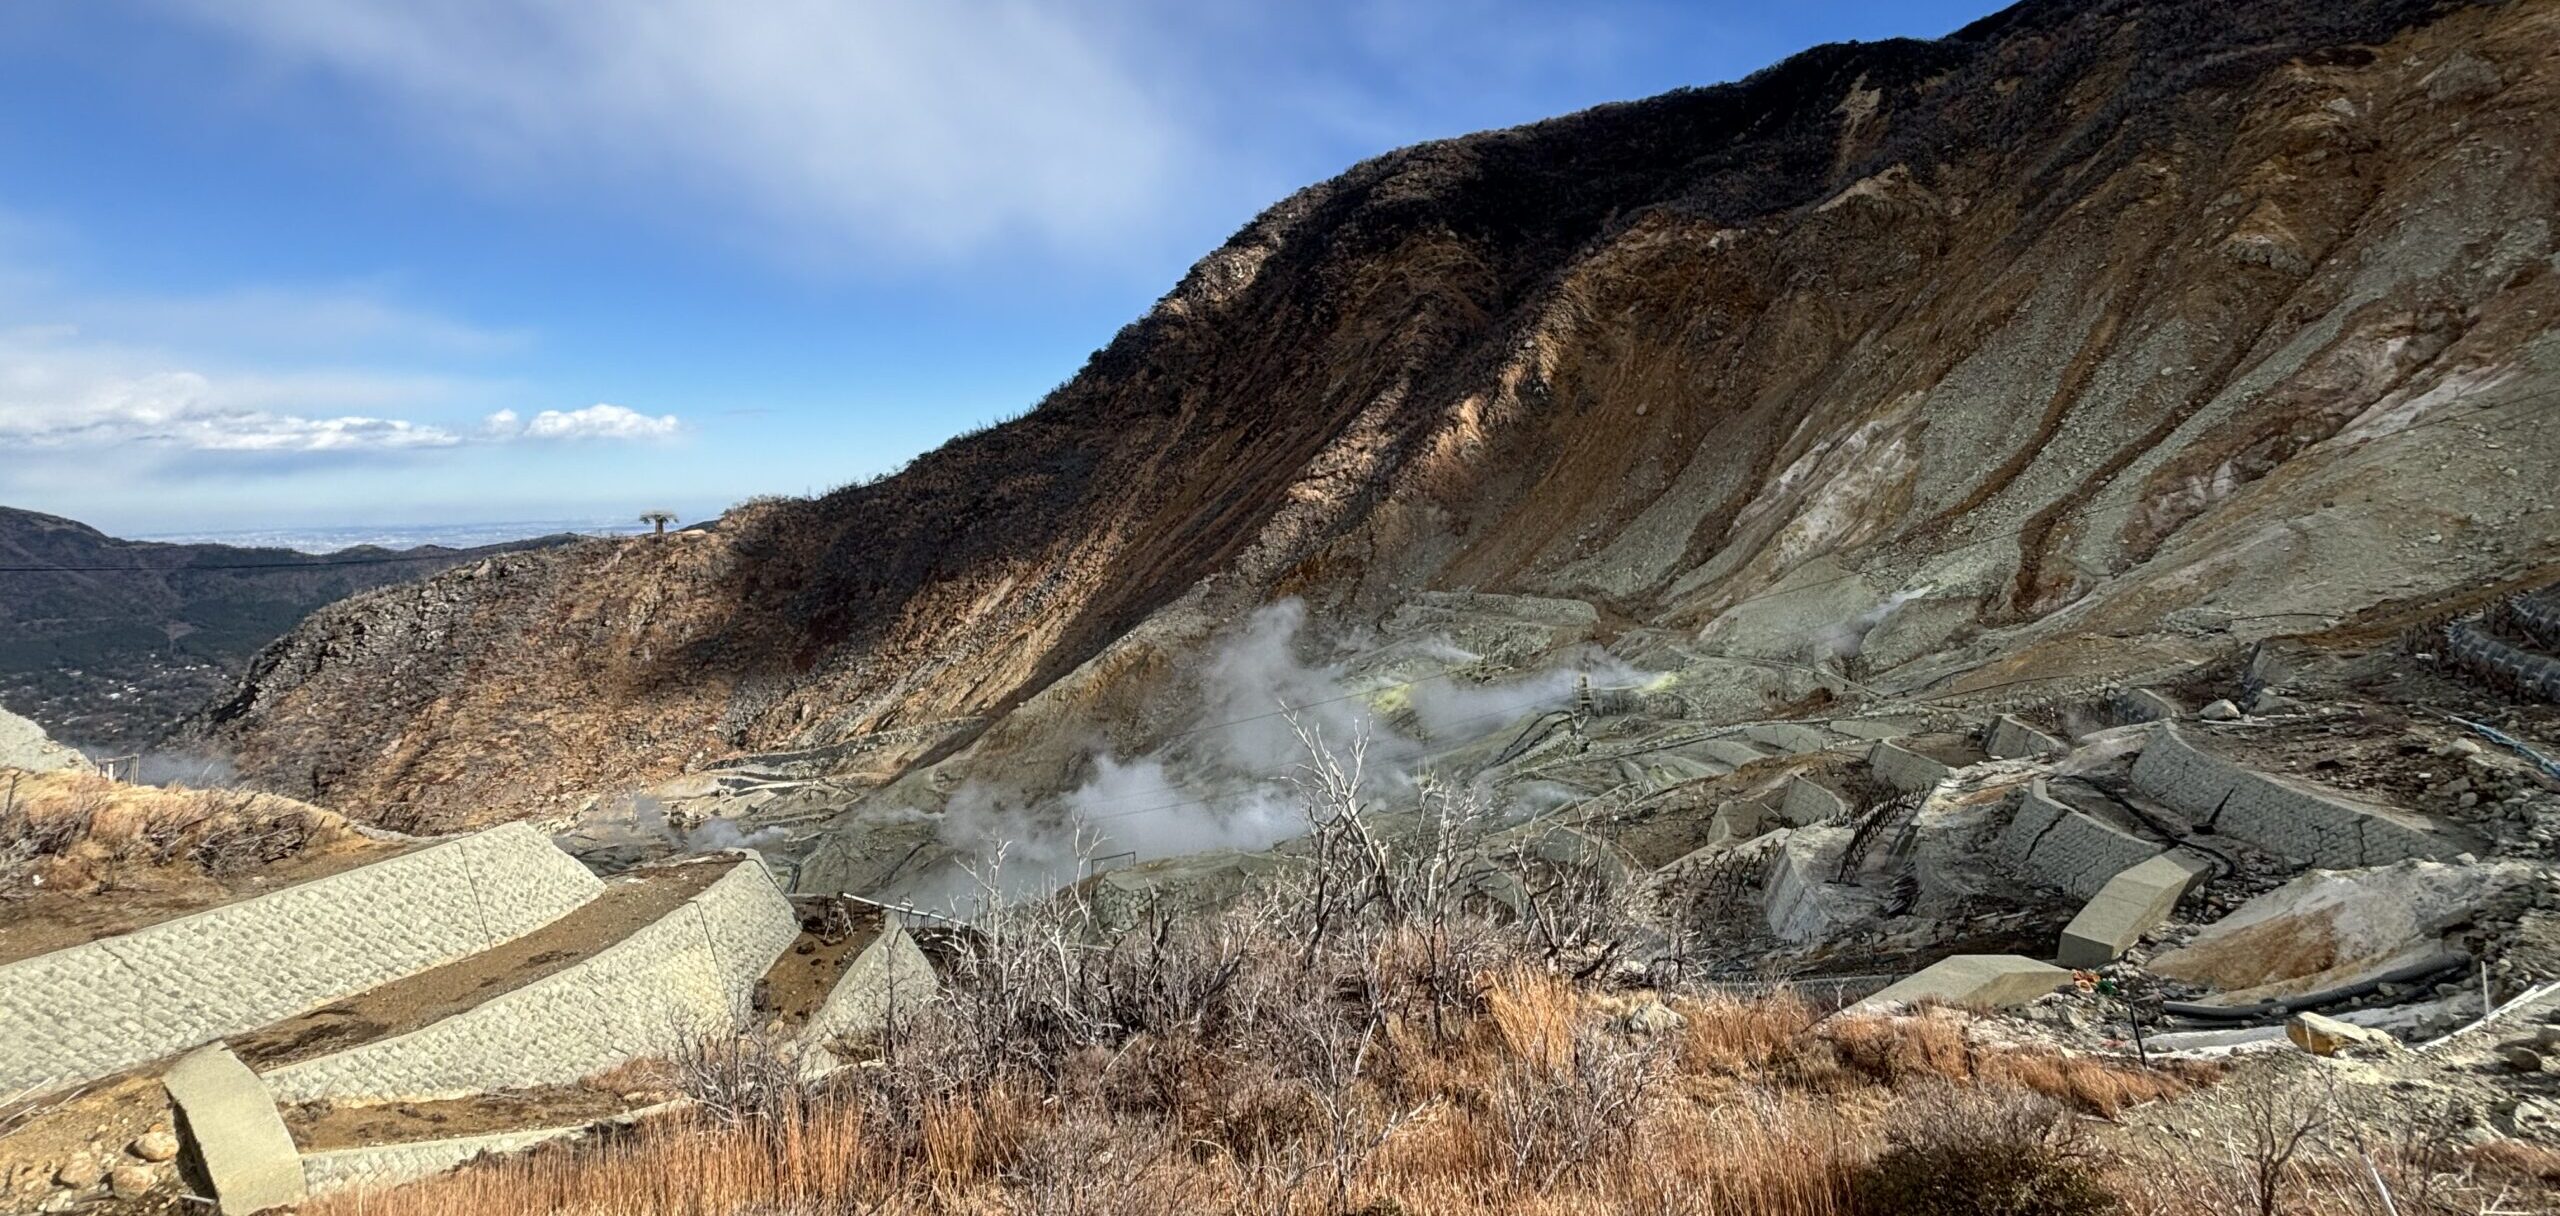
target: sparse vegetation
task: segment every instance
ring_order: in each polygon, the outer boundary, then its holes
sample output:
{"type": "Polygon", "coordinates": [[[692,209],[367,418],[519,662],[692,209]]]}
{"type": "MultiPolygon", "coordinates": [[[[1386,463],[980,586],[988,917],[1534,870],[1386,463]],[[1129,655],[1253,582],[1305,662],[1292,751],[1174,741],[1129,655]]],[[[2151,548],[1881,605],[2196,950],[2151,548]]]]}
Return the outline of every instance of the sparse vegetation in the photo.
{"type": "MultiPolygon", "coordinates": [[[[1916,1018],[1828,1017],[1785,990],[1753,1001],[1611,989],[1628,921],[1599,885],[1528,873],[1526,913],[1485,897],[1471,803],[1462,795],[1429,794],[1436,829],[1408,850],[1383,848],[1359,801],[1358,749],[1307,770],[1318,850],[1328,861],[1218,914],[1147,914],[1115,933],[1081,891],[992,911],[958,951],[945,997],[901,1016],[871,1045],[878,1055],[806,1095],[776,1082],[784,1056],[756,1040],[707,1048],[675,1065],[697,1108],[614,1142],[489,1164],[401,1190],[333,1201],[320,1211],[401,1216],[431,1213],[1102,1212],[1418,1213],[1643,1211],[1817,1215],[1899,1211],[1865,1195],[1876,1179],[1925,1179],[1953,1141],[1901,1142],[1888,1133],[1983,1088],[2008,1110],[2093,1113],[2185,1089],[2185,1077],[2091,1060],[2067,1062],[1974,1043],[1965,1016],[1947,1010],[1916,1018]]],[[[2095,1184],[2017,1162],[2029,1198],[2095,1184]]],[[[1976,1120],[1981,1138],[2024,1126],[1976,1120]]]]}
{"type": "Polygon", "coordinates": [[[350,830],[339,817],[282,797],[228,790],[196,790],[125,785],[95,774],[71,771],[36,774],[0,771],[0,900],[28,897],[40,891],[77,892],[95,889],[137,869],[178,868],[218,880],[238,876],[346,836],[350,830]]]}

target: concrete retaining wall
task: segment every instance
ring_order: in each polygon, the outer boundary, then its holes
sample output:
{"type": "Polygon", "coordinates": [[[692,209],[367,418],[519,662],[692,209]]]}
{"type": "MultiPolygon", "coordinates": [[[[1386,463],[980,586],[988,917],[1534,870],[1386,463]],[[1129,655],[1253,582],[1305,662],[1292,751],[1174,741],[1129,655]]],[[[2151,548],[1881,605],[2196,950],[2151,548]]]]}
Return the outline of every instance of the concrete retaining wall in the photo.
{"type": "Polygon", "coordinates": [[[2295,860],[2329,869],[2384,865],[2416,858],[2444,860],[2478,846],[2458,832],[2406,812],[2365,803],[2301,782],[2244,768],[2194,747],[2175,727],[2164,727],[2146,747],[2132,771],[2134,789],[2195,819],[2203,828],[2255,844],[2295,860]]]}
{"type": "Polygon", "coordinates": [[[277,891],[0,967],[0,1093],[85,1080],[311,1010],[354,993],[490,948],[548,923],[600,891],[601,882],[531,827],[511,824],[277,891]]]}
{"type": "Polygon", "coordinates": [[[1828,736],[1816,729],[1788,723],[1763,723],[1746,727],[1744,733],[1747,738],[1786,753],[1802,754],[1823,751],[1829,744],[1828,736]]]}
{"type": "Polygon", "coordinates": [[[2507,681],[2525,693],[2548,700],[2560,701],[2560,660],[2514,647],[2499,639],[2458,622],[2446,628],[2447,644],[2454,658],[2468,666],[2507,681]]]}
{"type": "Polygon", "coordinates": [[[305,1153],[300,1160],[307,1192],[314,1196],[356,1189],[394,1186],[448,1171],[482,1156],[502,1156],[613,1125],[625,1124],[684,1105],[679,1100],[588,1123],[305,1153]]]}
{"type": "Polygon", "coordinates": [[[2093,898],[2116,875],[2160,853],[2165,846],[2136,837],[2051,798],[2044,781],[2038,778],[2023,794],[2019,809],[1999,836],[1996,847],[2001,858],[2019,872],[2084,899],[2093,898]]]}
{"type": "Polygon", "coordinates": [[[2119,724],[2174,720],[2184,715],[2183,707],[2165,695],[2152,690],[2136,688],[2117,692],[2110,702],[2119,724]]]}
{"type": "Polygon", "coordinates": [[[906,1011],[932,999],[939,991],[939,980],[930,962],[905,930],[899,916],[888,914],[878,938],[857,955],[839,977],[829,996],[802,1033],[804,1041],[821,1044],[840,1039],[864,1037],[880,1030],[894,1011],[906,1011]]]}
{"type": "Polygon", "coordinates": [[[1694,747],[1696,752],[1712,760],[1735,768],[1768,758],[1771,752],[1739,739],[1721,738],[1701,741],[1694,747]]]}
{"type": "Polygon", "coordinates": [[[1994,759],[2039,758],[2061,755],[2070,749],[2063,741],[2039,730],[2013,715],[2004,714],[1997,717],[1985,738],[1985,752],[1994,759]]]}
{"type": "Polygon", "coordinates": [[[1869,754],[1870,767],[1880,779],[1899,791],[1910,793],[1927,792],[1953,772],[1948,766],[1938,761],[1903,748],[1889,741],[1880,741],[1874,745],[1869,754]]]}
{"type": "Polygon", "coordinates": [[[2546,649],[2560,648],[2560,597],[2548,592],[2533,595],[2519,596],[2510,602],[2509,609],[2518,625],[2546,649]]]}
{"type": "Polygon", "coordinates": [[[798,918],[760,862],[751,857],[659,920],[573,966],[419,1030],[280,1068],[266,1078],[286,1102],[325,1098],[356,1102],[450,1098],[498,1089],[569,1083],[635,1058],[674,1051],[692,1037],[731,1031],[749,1015],[754,985],[798,933],[798,918]]]}
{"type": "Polygon", "coordinates": [[[1820,822],[1848,815],[1852,809],[1846,798],[1809,779],[1799,776],[1789,782],[1779,808],[1779,816],[1787,825],[1798,826],[1820,822]]]}

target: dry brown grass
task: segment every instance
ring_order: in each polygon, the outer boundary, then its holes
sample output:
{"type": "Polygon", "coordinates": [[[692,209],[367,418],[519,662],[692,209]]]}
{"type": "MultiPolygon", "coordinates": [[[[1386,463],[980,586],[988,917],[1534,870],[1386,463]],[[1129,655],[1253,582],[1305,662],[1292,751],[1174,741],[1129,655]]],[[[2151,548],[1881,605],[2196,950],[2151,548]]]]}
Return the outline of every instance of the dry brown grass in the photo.
{"type": "Polygon", "coordinates": [[[1555,975],[1516,966],[1483,978],[1479,1001],[1436,1034],[1421,1018],[1399,1017],[1373,1039],[1363,1073],[1336,1096],[1315,1093],[1309,1079],[1231,1059],[1186,1057],[1155,1037],[1073,1062],[1052,1082],[1021,1076],[945,1090],[871,1082],[923,1063],[876,1065],[805,1107],[744,1127],[698,1115],[666,1120],[614,1141],[490,1164],[389,1192],[335,1198],[309,1209],[318,1216],[523,1216],[557,1211],[669,1216],[742,1216],[747,1213],[1524,1213],[1651,1212],[1757,1216],[1851,1216],[1858,1187],[1900,1105],[1925,1083],[2025,1086],[2094,1114],[2181,1087],[2179,1080],[2116,1062],[1969,1046],[1964,1015],[1942,1010],[1920,1018],[1816,1018],[1790,993],[1753,1000],[1667,998],[1683,1025],[1654,1037],[1623,1029],[1625,1012],[1652,999],[1594,992],[1555,975]],[[1216,1083],[1197,1085],[1137,1074],[1211,1067],[1216,1083]],[[1347,1107],[1348,1149],[1335,1140],[1327,1099],[1347,1107]],[[1637,1096],[1613,1117],[1597,1112],[1611,1092],[1637,1096]],[[1348,1153],[1348,1182],[1333,1168],[1348,1153]]]}
{"type": "Polygon", "coordinates": [[[218,878],[233,876],[348,837],[351,829],[335,814],[281,797],[234,791],[127,785],[93,773],[65,770],[38,774],[0,770],[0,862],[29,879],[26,888],[74,892],[96,888],[122,871],[174,867],[218,878]]]}
{"type": "MultiPolygon", "coordinates": [[[[929,1213],[1109,1216],[1212,1212],[1282,1216],[1467,1216],[1613,1213],[1713,1216],[2081,1216],[2129,1207],[2140,1216],[2203,1216],[2244,1187],[2219,1160],[2181,1159],[2192,1176],[2097,1154],[2084,1125],[2214,1078],[2001,1043],[1963,1009],[1823,1017],[1788,992],[1750,1000],[1609,989],[1604,980],[1629,931],[1604,889],[1551,873],[1519,885],[1542,901],[1526,915],[1494,921],[1473,908],[1449,849],[1395,859],[1351,820],[1318,829],[1320,866],[1226,911],[1106,933],[1075,896],[997,911],[957,946],[943,996],[904,1015],[877,1043],[878,1059],[841,1072],[818,1094],[757,1104],[697,1092],[698,1111],[598,1144],[559,1147],[382,1193],[334,1197],[307,1207],[308,1216],[748,1216],[929,1213]]],[[[2303,1166],[2277,1180],[2286,1199],[2337,1191],[2337,1177],[2303,1166]]]]}

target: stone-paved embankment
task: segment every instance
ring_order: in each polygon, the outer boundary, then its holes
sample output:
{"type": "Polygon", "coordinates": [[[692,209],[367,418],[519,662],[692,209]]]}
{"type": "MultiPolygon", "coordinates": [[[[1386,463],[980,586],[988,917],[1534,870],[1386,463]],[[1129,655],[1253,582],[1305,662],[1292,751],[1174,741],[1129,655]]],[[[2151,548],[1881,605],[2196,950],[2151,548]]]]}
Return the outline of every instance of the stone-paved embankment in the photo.
{"type": "Polygon", "coordinates": [[[2019,872],[2085,900],[2096,896],[2112,878],[2160,853],[2165,846],[2133,835],[2074,808],[2051,796],[2044,780],[2038,779],[2023,794],[2019,809],[2000,835],[1996,846],[2002,859],[2019,872]]]}
{"type": "Polygon", "coordinates": [[[598,879],[539,833],[519,822],[441,843],[377,863],[93,942],[0,966],[0,1094],[82,1081],[296,1015],[384,983],[477,953],[539,927],[585,902],[602,888],[598,879]]]}
{"type": "Polygon", "coordinates": [[[2237,838],[2299,862],[2329,868],[2375,867],[2412,859],[2445,860],[2479,846],[2455,829],[2406,811],[2366,803],[2306,783],[2252,770],[2198,748],[2176,728],[2164,725],[2145,747],[2131,773],[2134,790],[2190,817],[2198,828],[2237,838]]]}
{"type": "Polygon", "coordinates": [[[412,1032],[282,1067],[265,1076],[282,1102],[326,1098],[353,1102],[453,1098],[499,1089],[570,1083],[638,1057],[675,1051],[702,1036],[733,1031],[750,1012],[755,984],[799,932],[798,918],[760,861],[749,857],[673,911],[579,963],[412,1032]]]}

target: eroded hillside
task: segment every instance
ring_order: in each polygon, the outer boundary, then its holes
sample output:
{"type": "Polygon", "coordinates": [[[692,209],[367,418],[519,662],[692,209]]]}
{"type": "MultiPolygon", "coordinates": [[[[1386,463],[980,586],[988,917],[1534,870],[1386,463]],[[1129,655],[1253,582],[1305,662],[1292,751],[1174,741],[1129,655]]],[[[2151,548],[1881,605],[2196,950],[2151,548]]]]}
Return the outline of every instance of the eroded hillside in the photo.
{"type": "Polygon", "coordinates": [[[1096,739],[1133,748],[1186,725],[1194,707],[1158,695],[1192,646],[1278,596],[1301,597],[1325,627],[1358,631],[1441,591],[1513,594],[1589,605],[1582,639],[1613,643],[1647,667],[1701,670],[1760,712],[1808,697],[1906,696],[2141,673],[2439,588],[2484,585],[2560,556],[2556,343],[2560,4],[2055,2],[2025,4],[1942,40],[1818,48],[1746,80],[1391,153],[1287,199],[1246,227],[1031,413],[823,499],[747,505],[703,531],[506,556],[330,607],[270,650],[198,727],[263,785],[409,828],[572,811],[592,797],[740,753],[779,753],[856,788],[1002,757],[1024,784],[1065,781],[1096,739]]]}

